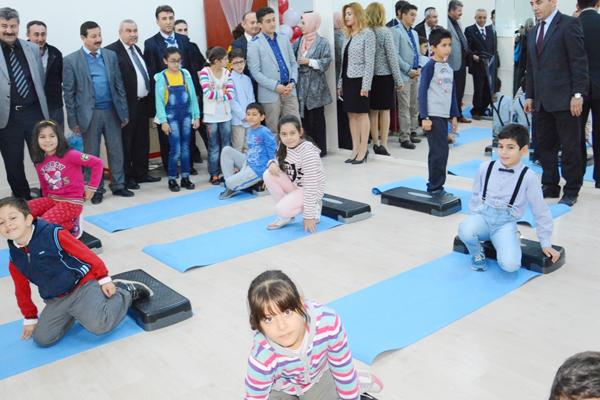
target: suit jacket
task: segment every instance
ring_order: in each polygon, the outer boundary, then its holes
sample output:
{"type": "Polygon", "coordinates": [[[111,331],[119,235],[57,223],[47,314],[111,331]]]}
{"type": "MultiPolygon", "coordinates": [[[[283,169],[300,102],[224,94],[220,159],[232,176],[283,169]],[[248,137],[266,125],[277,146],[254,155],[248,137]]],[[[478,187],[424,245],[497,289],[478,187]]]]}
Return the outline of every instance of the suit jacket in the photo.
{"type": "Polygon", "coordinates": [[[526,98],[534,100],[535,111],[540,111],[541,107],[548,112],[569,111],[571,98],[576,93],[586,94],[588,89],[588,63],[584,45],[583,31],[581,25],[577,19],[557,12],[552,22],[545,32],[542,48],[539,57],[536,50],[536,42],[540,24],[538,23],[528,36],[528,40],[526,88],[526,98]]]}
{"type": "Polygon", "coordinates": [[[398,19],[396,18],[394,18],[392,19],[386,23],[386,26],[389,27],[394,27],[398,25],[399,23],[398,19]]]}
{"type": "MultiPolygon", "coordinates": [[[[135,67],[129,55],[127,50],[121,41],[118,40],[105,47],[116,53],[119,66],[120,69],[129,110],[133,110],[137,99],[137,75],[135,67]]],[[[142,63],[144,63],[143,55],[140,49],[137,45],[133,45],[142,63]]]]}
{"type": "Polygon", "coordinates": [[[414,27],[414,29],[420,37],[428,38],[427,37],[426,35],[425,20],[422,21],[414,27]]]}
{"type": "MultiPolygon", "coordinates": [[[[600,39],[600,14],[593,10],[588,10],[580,13],[579,20],[583,28],[584,40],[584,44],[587,54],[588,61],[589,83],[588,99],[600,100],[600,46],[594,41],[600,39]]],[[[593,117],[600,118],[600,116],[595,116],[593,117]]]]}
{"type": "MultiPolygon", "coordinates": [[[[64,100],[67,111],[67,120],[70,127],[78,126],[83,133],[88,130],[92,120],[95,104],[94,89],[86,55],[82,48],[64,57],[63,76],[64,100]]],[[[101,53],[106,69],[113,105],[122,123],[128,122],[128,109],[126,95],[117,56],[111,49],[102,48],[101,53]]]]}
{"type": "Polygon", "coordinates": [[[494,32],[490,25],[485,26],[486,37],[484,38],[477,23],[465,28],[465,36],[472,54],[476,55],[480,57],[479,61],[472,60],[469,66],[469,73],[480,76],[485,76],[487,73],[487,68],[486,64],[482,58],[490,59],[491,57],[496,55],[494,32]]]}
{"type": "MultiPolygon", "coordinates": [[[[279,99],[279,95],[275,90],[278,84],[280,77],[278,66],[275,56],[264,34],[258,33],[248,45],[248,50],[247,61],[251,74],[258,84],[258,102],[271,103],[275,102],[279,99]]],[[[277,42],[288,70],[290,80],[298,81],[298,65],[291,45],[288,36],[281,34],[276,34],[277,42]]],[[[296,97],[296,90],[294,89],[291,94],[296,97]]]]}
{"type": "MultiPolygon", "coordinates": [[[[317,36],[316,40],[308,50],[305,57],[312,60],[316,60],[320,69],[315,69],[307,65],[299,65],[299,75],[297,87],[300,115],[304,118],[304,108],[310,110],[330,104],[332,100],[326,78],[326,71],[329,67],[332,60],[331,50],[328,41],[321,36],[317,36]]],[[[293,46],[294,52],[299,58],[301,39],[297,39],[293,46]]]]}
{"type": "MultiPolygon", "coordinates": [[[[231,47],[241,49],[246,57],[247,57],[247,52],[248,42],[246,37],[244,33],[243,35],[242,35],[232,42],[231,47]]],[[[252,78],[248,65],[249,64],[246,64],[244,70],[244,74],[245,74],[252,78]]]]}
{"type": "MultiPolygon", "coordinates": [[[[413,63],[414,53],[411,41],[408,33],[404,25],[400,24],[393,28],[394,34],[394,38],[397,49],[398,59],[401,73],[404,81],[408,81],[410,79],[408,75],[409,71],[413,68],[413,63]]],[[[412,28],[411,33],[417,46],[417,52],[419,48],[419,41],[417,32],[412,28]]]]}
{"type": "MultiPolygon", "coordinates": [[[[343,48],[344,50],[348,45],[347,58],[347,69],[346,74],[348,78],[362,78],[361,90],[366,90],[370,92],[374,73],[374,68],[376,48],[376,39],[374,31],[367,27],[353,36],[349,45],[350,37],[345,37],[343,48]]],[[[338,83],[338,88],[342,88],[342,75],[339,76],[338,83]]]]}
{"type": "Polygon", "coordinates": [[[62,86],[63,78],[63,57],[61,52],[55,47],[47,44],[48,59],[45,77],[46,77],[45,88],[45,92],[49,110],[59,109],[63,107],[63,90],[62,86]]]}
{"type": "Polygon", "coordinates": [[[448,29],[452,36],[452,48],[451,53],[448,59],[448,63],[454,71],[459,71],[463,63],[463,51],[467,53],[469,52],[469,49],[463,49],[460,39],[459,34],[450,20],[448,20],[448,29]]]}
{"type": "MultiPolygon", "coordinates": [[[[44,89],[45,81],[45,76],[38,46],[25,40],[18,39],[25,55],[34,86],[44,118],[49,118],[47,102],[44,89]]],[[[0,50],[0,77],[3,77],[0,80],[0,129],[5,128],[9,120],[11,99],[10,101],[11,87],[10,89],[11,82],[7,65],[7,61],[4,56],[4,52],[0,50]]]]}

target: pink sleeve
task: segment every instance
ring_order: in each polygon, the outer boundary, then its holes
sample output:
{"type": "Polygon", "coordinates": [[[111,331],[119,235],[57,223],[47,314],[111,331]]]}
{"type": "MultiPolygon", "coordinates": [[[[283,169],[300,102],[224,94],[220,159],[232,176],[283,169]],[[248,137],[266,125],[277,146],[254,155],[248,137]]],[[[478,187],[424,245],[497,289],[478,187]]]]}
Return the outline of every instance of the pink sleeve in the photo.
{"type": "Polygon", "coordinates": [[[35,165],[35,166],[38,177],[40,183],[40,187],[42,194],[44,197],[48,195],[48,184],[41,171],[42,167],[44,164],[44,162],[40,163],[35,165]]]}
{"type": "Polygon", "coordinates": [[[226,100],[233,100],[234,96],[234,85],[231,76],[228,76],[227,82],[226,83],[224,92],[226,100]]]}
{"type": "Polygon", "coordinates": [[[67,162],[84,167],[90,168],[91,172],[90,179],[88,184],[88,188],[95,191],[98,187],[102,178],[103,172],[103,162],[100,158],[86,153],[82,153],[78,151],[71,149],[65,154],[64,158],[67,162]]]}

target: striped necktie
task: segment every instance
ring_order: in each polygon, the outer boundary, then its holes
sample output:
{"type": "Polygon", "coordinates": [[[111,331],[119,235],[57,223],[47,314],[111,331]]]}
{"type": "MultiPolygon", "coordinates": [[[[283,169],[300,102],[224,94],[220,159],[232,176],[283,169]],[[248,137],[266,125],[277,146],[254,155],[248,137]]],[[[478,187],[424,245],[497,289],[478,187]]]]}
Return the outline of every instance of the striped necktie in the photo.
{"type": "Polygon", "coordinates": [[[14,83],[18,94],[24,99],[28,97],[29,93],[29,85],[21,64],[18,59],[14,45],[11,49],[9,60],[11,68],[13,75],[14,83]]]}
{"type": "Polygon", "coordinates": [[[177,47],[177,43],[175,37],[173,36],[165,38],[164,39],[167,45],[167,47],[177,47]]]}

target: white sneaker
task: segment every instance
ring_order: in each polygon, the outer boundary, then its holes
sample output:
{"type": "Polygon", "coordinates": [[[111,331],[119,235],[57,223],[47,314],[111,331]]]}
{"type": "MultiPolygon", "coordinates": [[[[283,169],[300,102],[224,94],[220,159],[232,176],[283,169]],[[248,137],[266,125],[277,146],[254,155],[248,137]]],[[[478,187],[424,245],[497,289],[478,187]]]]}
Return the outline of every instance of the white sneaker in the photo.
{"type": "Polygon", "coordinates": [[[361,393],[371,392],[374,393],[379,393],[383,388],[383,384],[379,378],[371,372],[365,371],[361,371],[357,371],[360,390],[361,393]]]}
{"type": "Polygon", "coordinates": [[[277,217],[277,219],[268,225],[267,224],[267,229],[270,230],[274,230],[279,229],[289,224],[294,222],[294,217],[289,218],[277,217]]]}

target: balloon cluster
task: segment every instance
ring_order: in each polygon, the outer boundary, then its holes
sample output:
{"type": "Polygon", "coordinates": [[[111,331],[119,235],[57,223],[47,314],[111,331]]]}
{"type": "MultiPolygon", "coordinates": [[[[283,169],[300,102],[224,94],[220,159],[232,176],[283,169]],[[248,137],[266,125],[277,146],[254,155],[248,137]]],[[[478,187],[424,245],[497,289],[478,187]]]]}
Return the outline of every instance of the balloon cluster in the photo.
{"type": "Polygon", "coordinates": [[[296,11],[290,8],[289,9],[289,5],[288,0],[278,0],[279,20],[280,25],[279,32],[289,37],[291,42],[293,42],[299,38],[302,34],[300,27],[298,25],[302,16],[296,11]]]}

